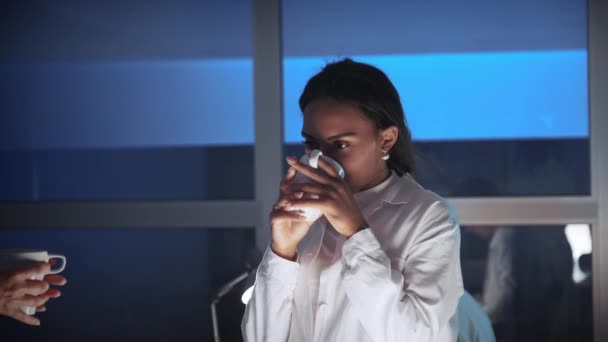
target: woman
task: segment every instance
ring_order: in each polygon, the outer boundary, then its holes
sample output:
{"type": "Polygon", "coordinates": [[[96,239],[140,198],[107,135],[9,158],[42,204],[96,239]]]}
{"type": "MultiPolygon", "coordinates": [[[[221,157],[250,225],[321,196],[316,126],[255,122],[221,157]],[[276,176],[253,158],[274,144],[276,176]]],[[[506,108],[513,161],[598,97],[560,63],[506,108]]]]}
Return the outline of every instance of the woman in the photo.
{"type": "Polygon", "coordinates": [[[342,165],[346,175],[343,180],[326,161],[319,159],[319,169],[310,168],[290,156],[287,160],[290,168],[280,186],[280,196],[270,216],[271,242],[258,269],[255,287],[243,319],[242,328],[245,341],[441,341],[456,340],[456,307],[463,291],[459,257],[459,228],[455,217],[444,200],[419,186],[410,175],[414,170],[414,157],[411,138],[397,91],[384,73],[373,66],[346,59],[328,65],[308,81],[299,102],[304,121],[302,132],[307,153],[316,148],[342,165]],[[296,209],[318,208],[325,216],[311,224],[296,209]],[[292,182],[297,171],[312,179],[317,184],[301,184],[292,182]],[[303,193],[318,195],[316,200],[303,193]]]}

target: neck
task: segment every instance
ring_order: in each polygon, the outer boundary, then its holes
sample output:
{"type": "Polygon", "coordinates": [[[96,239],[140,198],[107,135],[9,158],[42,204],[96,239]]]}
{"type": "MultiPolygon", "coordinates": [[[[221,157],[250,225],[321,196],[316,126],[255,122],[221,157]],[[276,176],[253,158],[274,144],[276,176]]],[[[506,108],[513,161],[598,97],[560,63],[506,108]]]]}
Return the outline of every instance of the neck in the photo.
{"type": "Polygon", "coordinates": [[[374,187],[380,184],[387,179],[390,175],[390,169],[387,168],[389,167],[384,167],[382,171],[378,172],[374,179],[368,183],[362,186],[354,192],[360,192],[374,187]]]}

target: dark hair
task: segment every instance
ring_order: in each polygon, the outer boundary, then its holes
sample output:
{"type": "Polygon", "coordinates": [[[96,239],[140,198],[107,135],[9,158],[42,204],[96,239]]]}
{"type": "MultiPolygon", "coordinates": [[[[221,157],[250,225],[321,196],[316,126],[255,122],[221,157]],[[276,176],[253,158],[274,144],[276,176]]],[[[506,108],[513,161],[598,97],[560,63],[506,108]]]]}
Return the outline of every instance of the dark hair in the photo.
{"type": "Polygon", "coordinates": [[[398,128],[398,139],[389,152],[388,167],[400,175],[415,172],[415,163],[413,145],[410,132],[406,124],[405,117],[398,92],[387,76],[379,69],[371,65],[357,62],[347,58],[328,64],[317,74],[308,81],[300,97],[299,102],[300,109],[304,112],[305,107],[313,101],[323,98],[330,98],[340,101],[354,102],[358,105],[363,113],[374,125],[377,130],[384,129],[394,125],[398,128]]]}

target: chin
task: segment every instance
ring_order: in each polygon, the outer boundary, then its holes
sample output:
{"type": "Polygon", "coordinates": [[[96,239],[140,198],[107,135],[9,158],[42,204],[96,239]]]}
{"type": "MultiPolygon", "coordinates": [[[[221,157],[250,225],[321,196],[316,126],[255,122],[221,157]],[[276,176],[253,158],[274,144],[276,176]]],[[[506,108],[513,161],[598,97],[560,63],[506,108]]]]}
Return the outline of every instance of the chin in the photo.
{"type": "Polygon", "coordinates": [[[345,175],[346,175],[344,180],[350,189],[354,191],[354,188],[356,188],[355,183],[354,185],[351,179],[348,175],[347,171],[345,169],[345,175]]]}

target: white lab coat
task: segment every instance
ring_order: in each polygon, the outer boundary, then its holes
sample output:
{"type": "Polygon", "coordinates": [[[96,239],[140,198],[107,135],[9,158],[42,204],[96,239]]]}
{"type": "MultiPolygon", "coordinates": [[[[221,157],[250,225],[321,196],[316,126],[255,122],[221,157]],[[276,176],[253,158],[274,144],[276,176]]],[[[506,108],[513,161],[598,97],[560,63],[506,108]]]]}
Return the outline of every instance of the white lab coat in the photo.
{"type": "Polygon", "coordinates": [[[298,247],[299,255],[297,263],[279,257],[268,248],[258,269],[252,297],[246,308],[242,323],[243,340],[260,342],[281,341],[301,342],[308,341],[373,341],[380,342],[403,341],[455,341],[457,337],[457,305],[463,290],[459,256],[460,234],[456,216],[447,203],[435,194],[422,188],[408,175],[400,177],[393,172],[389,178],[373,188],[354,195],[370,228],[360,231],[347,240],[333,229],[324,218],[318,220],[298,247]]]}

